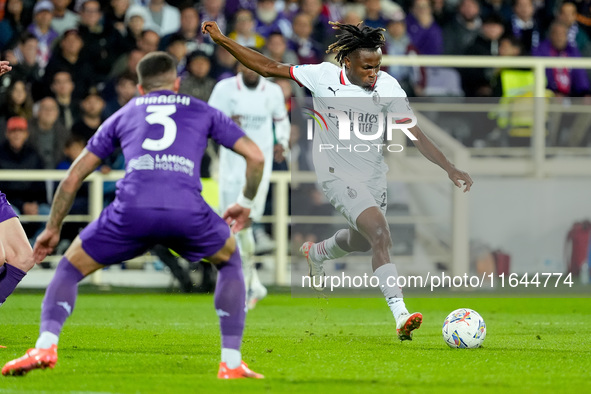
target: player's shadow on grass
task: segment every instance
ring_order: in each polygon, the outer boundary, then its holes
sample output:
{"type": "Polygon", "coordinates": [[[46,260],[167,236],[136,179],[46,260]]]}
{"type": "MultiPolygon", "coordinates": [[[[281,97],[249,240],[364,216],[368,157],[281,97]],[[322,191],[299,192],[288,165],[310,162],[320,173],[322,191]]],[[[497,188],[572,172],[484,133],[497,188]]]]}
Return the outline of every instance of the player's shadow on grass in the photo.
{"type": "Polygon", "coordinates": [[[472,349],[457,349],[451,348],[444,344],[441,346],[424,346],[418,347],[412,346],[403,346],[406,344],[401,344],[404,348],[404,352],[421,352],[430,351],[459,352],[463,353],[466,352],[470,353],[475,352],[488,352],[517,353],[532,352],[547,353],[550,351],[553,353],[560,353],[569,354],[578,353],[587,355],[589,350],[582,349],[578,350],[566,349],[554,349],[542,348],[538,349],[529,347],[527,349],[521,348],[512,348],[514,349],[498,346],[492,346],[484,345],[478,348],[472,349]]]}
{"type": "Polygon", "coordinates": [[[131,348],[123,349],[116,349],[103,347],[99,348],[81,347],[64,347],[60,348],[60,356],[66,352],[70,355],[75,354],[75,352],[98,353],[102,353],[112,355],[122,355],[132,357],[139,355],[145,355],[150,357],[156,354],[168,356],[179,356],[190,355],[191,357],[196,356],[210,356],[215,350],[210,349],[199,351],[198,347],[189,349],[185,347],[174,350],[168,349],[163,352],[161,346],[155,346],[151,348],[145,347],[135,349],[131,348]]]}

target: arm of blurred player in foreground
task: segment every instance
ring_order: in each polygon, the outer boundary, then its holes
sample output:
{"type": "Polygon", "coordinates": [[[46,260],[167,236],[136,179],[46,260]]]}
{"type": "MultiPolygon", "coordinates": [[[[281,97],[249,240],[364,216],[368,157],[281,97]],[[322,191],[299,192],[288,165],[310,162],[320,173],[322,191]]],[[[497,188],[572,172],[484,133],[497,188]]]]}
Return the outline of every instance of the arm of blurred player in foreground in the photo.
{"type": "Polygon", "coordinates": [[[35,261],[40,262],[49,254],[50,254],[59,242],[62,223],[64,219],[70,210],[76,195],[85,178],[97,168],[101,162],[100,158],[85,148],[71,166],[67,173],[65,178],[59,184],[53,199],[51,210],[48,221],[44,230],[37,238],[34,248],[34,253],[35,261]]]}
{"type": "MultiPolygon", "coordinates": [[[[244,198],[251,202],[255,197],[262,177],[264,165],[264,157],[258,146],[249,138],[245,136],[237,140],[232,149],[245,158],[247,166],[246,171],[246,184],[243,191],[244,198]]],[[[249,218],[251,207],[242,205],[240,200],[226,209],[222,217],[231,227],[235,234],[249,224],[249,218]]]]}
{"type": "Polygon", "coordinates": [[[462,180],[464,187],[465,185],[464,192],[469,191],[473,183],[473,182],[469,174],[456,168],[445,156],[438,147],[434,145],[431,141],[422,131],[418,126],[410,128],[410,132],[418,139],[413,142],[415,145],[424,156],[432,162],[438,165],[447,172],[450,179],[458,188],[462,188],[462,180]]]}
{"type": "Polygon", "coordinates": [[[211,21],[207,21],[202,24],[202,32],[204,35],[209,34],[213,41],[227,50],[239,61],[247,67],[258,73],[265,78],[272,77],[291,79],[290,70],[291,65],[280,63],[269,58],[255,51],[241,45],[222,34],[216,22],[211,21]]]}

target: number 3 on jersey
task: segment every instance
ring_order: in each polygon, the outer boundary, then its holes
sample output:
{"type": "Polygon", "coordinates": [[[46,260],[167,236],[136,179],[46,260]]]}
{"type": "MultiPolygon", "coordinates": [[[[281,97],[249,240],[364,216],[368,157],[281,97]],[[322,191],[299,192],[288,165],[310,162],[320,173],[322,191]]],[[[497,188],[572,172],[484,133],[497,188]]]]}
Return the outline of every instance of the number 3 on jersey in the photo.
{"type": "Polygon", "coordinates": [[[149,138],[145,139],[142,144],[142,148],[151,151],[161,151],[171,146],[175,141],[177,130],[177,126],[174,120],[170,116],[176,112],[176,105],[148,105],[145,111],[151,114],[147,115],[145,119],[150,125],[157,124],[164,126],[164,132],[162,138],[156,140],[149,138]]]}

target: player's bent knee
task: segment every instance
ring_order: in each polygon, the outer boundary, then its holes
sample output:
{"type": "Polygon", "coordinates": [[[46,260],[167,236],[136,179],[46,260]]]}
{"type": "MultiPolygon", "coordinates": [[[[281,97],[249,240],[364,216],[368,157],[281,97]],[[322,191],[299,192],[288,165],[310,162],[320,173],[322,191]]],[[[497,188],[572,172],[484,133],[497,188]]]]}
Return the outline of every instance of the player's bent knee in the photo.
{"type": "MultiPolygon", "coordinates": [[[[33,255],[33,251],[28,244],[29,248],[23,248],[16,250],[14,255],[8,258],[7,262],[13,266],[27,272],[33,268],[35,264],[33,255]]],[[[4,261],[4,257],[2,260],[4,261]]]]}
{"type": "Polygon", "coordinates": [[[95,271],[104,267],[104,265],[100,264],[87,254],[82,247],[82,241],[77,236],[70,246],[66,251],[64,255],[68,260],[78,271],[85,276],[89,275],[95,271]]]}
{"type": "Polygon", "coordinates": [[[371,234],[370,244],[373,249],[380,248],[389,248],[391,245],[391,235],[388,226],[377,226],[371,234]]]}
{"type": "Polygon", "coordinates": [[[207,260],[213,264],[219,264],[228,261],[232,255],[236,250],[236,241],[233,235],[225,241],[226,242],[222,248],[212,256],[207,257],[207,260]]]}
{"type": "Polygon", "coordinates": [[[19,265],[16,265],[17,267],[26,272],[30,271],[35,265],[34,257],[33,256],[32,252],[27,254],[19,261],[19,265]]]}

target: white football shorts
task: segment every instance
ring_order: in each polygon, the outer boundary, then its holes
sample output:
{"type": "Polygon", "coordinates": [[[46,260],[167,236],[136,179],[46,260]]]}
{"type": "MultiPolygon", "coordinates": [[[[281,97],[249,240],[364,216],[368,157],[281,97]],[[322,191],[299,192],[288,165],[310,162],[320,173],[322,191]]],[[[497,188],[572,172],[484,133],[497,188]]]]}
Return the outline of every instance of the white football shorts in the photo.
{"type": "Polygon", "coordinates": [[[362,212],[371,207],[378,207],[383,214],[386,215],[387,205],[387,184],[385,176],[382,178],[375,178],[364,182],[353,180],[350,181],[337,178],[327,181],[321,183],[322,190],[329,201],[347,220],[352,229],[358,230],[356,220],[362,212]]]}

